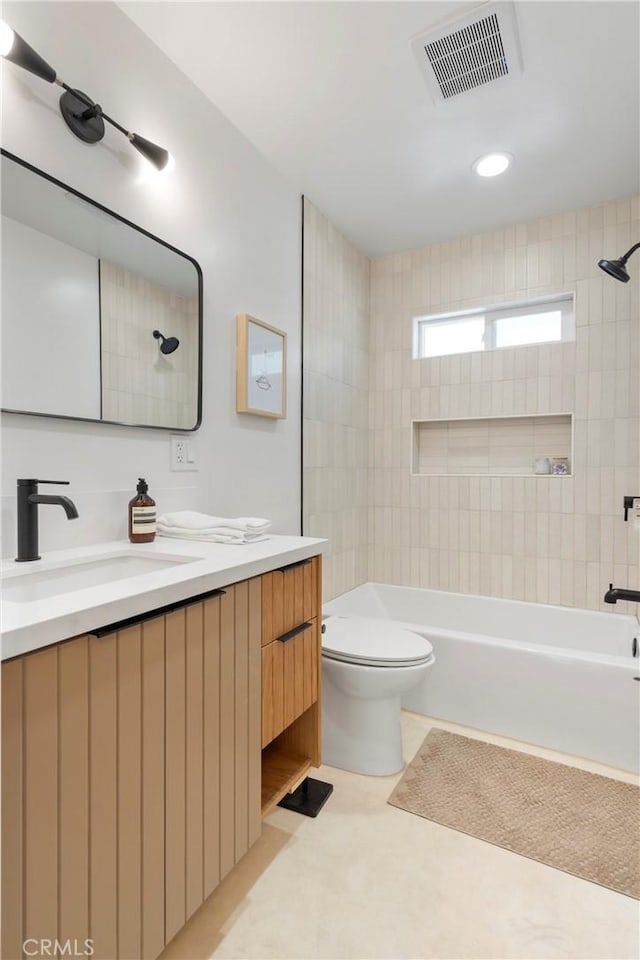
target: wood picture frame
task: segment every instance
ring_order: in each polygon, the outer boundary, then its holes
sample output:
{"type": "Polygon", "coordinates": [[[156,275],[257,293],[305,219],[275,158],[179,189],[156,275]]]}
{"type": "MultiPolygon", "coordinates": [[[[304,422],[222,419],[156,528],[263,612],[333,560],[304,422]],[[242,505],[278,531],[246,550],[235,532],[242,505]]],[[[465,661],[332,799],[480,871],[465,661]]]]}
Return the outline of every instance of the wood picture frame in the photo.
{"type": "Polygon", "coordinates": [[[287,333],[248,314],[240,314],[236,316],[237,331],[236,412],[278,419],[286,419],[286,373],[287,333]]]}

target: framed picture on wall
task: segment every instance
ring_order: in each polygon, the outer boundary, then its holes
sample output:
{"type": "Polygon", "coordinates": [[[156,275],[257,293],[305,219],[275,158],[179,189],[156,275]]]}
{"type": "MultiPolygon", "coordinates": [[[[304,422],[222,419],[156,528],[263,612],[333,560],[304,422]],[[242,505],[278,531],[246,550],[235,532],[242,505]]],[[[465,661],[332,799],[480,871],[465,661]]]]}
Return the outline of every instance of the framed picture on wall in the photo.
{"type": "Polygon", "coordinates": [[[282,419],[286,417],[286,333],[247,314],[241,314],[236,317],[237,327],[237,412],[282,419]]]}

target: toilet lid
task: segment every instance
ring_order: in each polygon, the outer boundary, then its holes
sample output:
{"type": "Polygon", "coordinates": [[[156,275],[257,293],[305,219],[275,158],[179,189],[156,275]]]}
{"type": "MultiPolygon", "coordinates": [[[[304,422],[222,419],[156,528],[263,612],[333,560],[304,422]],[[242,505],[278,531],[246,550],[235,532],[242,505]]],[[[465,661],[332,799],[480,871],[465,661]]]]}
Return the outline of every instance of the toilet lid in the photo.
{"type": "Polygon", "coordinates": [[[432,657],[433,649],[431,644],[427,639],[388,620],[359,617],[347,617],[331,616],[323,621],[322,652],[331,658],[344,661],[372,665],[389,666],[412,665],[423,663],[432,657]]]}

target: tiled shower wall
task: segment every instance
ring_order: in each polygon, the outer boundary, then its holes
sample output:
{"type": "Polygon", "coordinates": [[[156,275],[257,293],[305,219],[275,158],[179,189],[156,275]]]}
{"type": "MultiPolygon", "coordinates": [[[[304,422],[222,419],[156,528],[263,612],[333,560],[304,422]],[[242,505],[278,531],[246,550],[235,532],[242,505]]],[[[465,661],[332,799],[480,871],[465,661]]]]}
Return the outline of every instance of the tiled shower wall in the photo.
{"type": "Polygon", "coordinates": [[[622,500],[624,494],[640,494],[639,427],[640,387],[640,275],[625,285],[606,276],[597,267],[598,258],[619,256],[640,238],[640,202],[636,197],[378,259],[371,263],[370,364],[369,580],[623,612],[626,606],[606,607],[601,600],[609,582],[638,589],[640,585],[639,556],[640,534],[623,521],[622,500]],[[410,476],[411,419],[572,413],[575,417],[574,477],[503,478],[410,476]],[[412,359],[412,322],[414,317],[575,290],[577,341],[418,361],[412,359]]]}
{"type": "Polygon", "coordinates": [[[369,260],[352,246],[306,198],[304,204],[304,251],[303,274],[304,291],[303,482],[303,530],[307,536],[329,537],[330,545],[324,561],[323,583],[326,600],[367,580],[368,373],[369,313],[369,260]]]}
{"type": "Polygon", "coordinates": [[[100,292],[102,376],[102,418],[121,422],[159,426],[169,426],[176,429],[192,429],[197,419],[198,337],[198,297],[179,294],[121,266],[100,260],[100,292]],[[161,354],[160,342],[152,337],[153,329],[159,329],[166,337],[173,336],[179,338],[179,347],[173,354],[161,354]]]}

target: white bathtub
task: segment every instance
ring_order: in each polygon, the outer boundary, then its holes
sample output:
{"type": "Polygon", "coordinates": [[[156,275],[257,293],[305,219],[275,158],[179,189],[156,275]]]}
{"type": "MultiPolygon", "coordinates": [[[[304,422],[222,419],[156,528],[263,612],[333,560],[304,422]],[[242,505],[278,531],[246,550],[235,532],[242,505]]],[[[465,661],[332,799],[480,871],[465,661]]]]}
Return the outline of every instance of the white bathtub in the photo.
{"type": "Polygon", "coordinates": [[[327,603],[322,610],[327,614],[388,618],[426,636],[433,644],[436,661],[421,687],[402,702],[407,709],[594,760],[630,771],[640,770],[640,681],[640,661],[632,651],[640,646],[640,627],[636,617],[422,589],[367,583],[327,603]]]}

